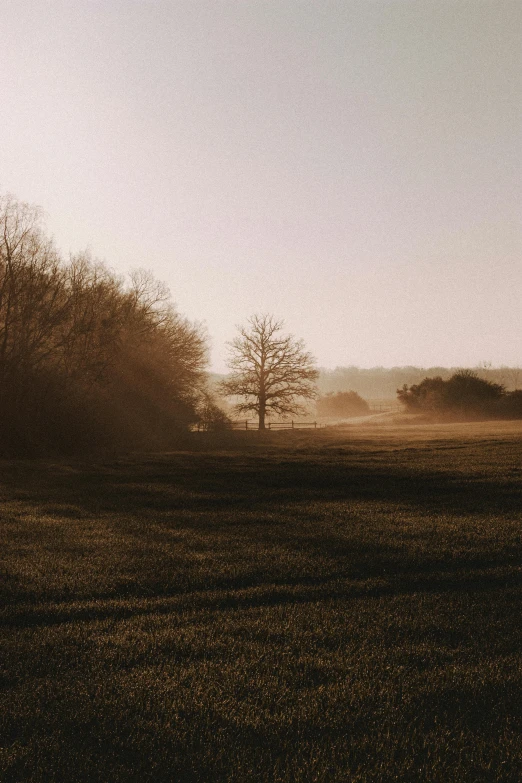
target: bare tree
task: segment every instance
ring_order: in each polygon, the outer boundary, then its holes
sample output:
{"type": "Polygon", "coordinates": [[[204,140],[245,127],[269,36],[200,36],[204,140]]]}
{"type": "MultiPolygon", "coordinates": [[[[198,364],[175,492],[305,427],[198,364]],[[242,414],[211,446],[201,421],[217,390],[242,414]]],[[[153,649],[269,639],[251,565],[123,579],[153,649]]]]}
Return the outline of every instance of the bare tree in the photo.
{"type": "Polygon", "coordinates": [[[200,401],[206,390],[207,338],[204,329],[179,315],[171,302],[168,290],[143,269],[132,274],[129,285],[104,265],[81,252],[65,264],[42,228],[40,210],[0,194],[0,453],[54,448],[67,450],[93,446],[165,447],[199,418],[200,401]]]}
{"type": "Polygon", "coordinates": [[[280,335],[284,322],[276,320],[271,314],[253,315],[248,321],[248,326],[238,327],[239,334],[229,345],[230,351],[229,366],[232,373],[221,385],[221,392],[226,396],[233,396],[241,398],[234,406],[238,413],[255,413],[259,420],[259,429],[265,429],[265,417],[271,413],[284,416],[303,412],[302,401],[316,397],[315,382],[318,376],[313,357],[305,350],[303,342],[290,335],[280,335]]]}
{"type": "Polygon", "coordinates": [[[40,226],[40,213],[38,209],[17,201],[11,196],[0,197],[0,397],[6,388],[11,396],[28,382],[28,371],[39,367],[53,356],[56,348],[56,330],[66,317],[66,302],[63,293],[64,273],[57,253],[51,241],[46,238],[40,226]]]}

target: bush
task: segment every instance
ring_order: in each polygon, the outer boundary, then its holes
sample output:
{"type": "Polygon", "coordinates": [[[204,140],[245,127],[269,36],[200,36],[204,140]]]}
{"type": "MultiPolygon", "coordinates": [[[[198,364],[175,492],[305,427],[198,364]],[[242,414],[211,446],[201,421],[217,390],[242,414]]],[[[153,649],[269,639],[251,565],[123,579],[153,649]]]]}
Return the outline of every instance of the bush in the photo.
{"type": "Polygon", "coordinates": [[[202,396],[202,399],[198,407],[198,429],[215,432],[220,431],[230,430],[234,427],[232,421],[224,411],[219,407],[210,394],[207,393],[202,396]]]}
{"type": "Polygon", "coordinates": [[[481,378],[471,370],[460,370],[445,381],[440,377],[426,378],[420,383],[409,387],[405,385],[397,393],[399,401],[411,412],[427,412],[461,418],[515,418],[522,417],[522,392],[506,392],[504,386],[481,378]]]}
{"type": "Polygon", "coordinates": [[[348,391],[346,392],[330,393],[318,399],[316,405],[317,415],[321,417],[326,417],[347,418],[364,415],[370,411],[368,403],[356,391],[348,391]]]}
{"type": "Polygon", "coordinates": [[[440,409],[443,404],[444,390],[446,382],[439,376],[432,378],[426,378],[419,384],[415,384],[410,387],[404,384],[401,390],[397,390],[397,395],[400,402],[405,406],[407,410],[412,412],[427,411],[435,411],[440,409]]]}
{"type": "Polygon", "coordinates": [[[499,403],[498,409],[502,418],[510,418],[514,419],[518,418],[522,418],[522,390],[517,390],[504,394],[499,403]]]}

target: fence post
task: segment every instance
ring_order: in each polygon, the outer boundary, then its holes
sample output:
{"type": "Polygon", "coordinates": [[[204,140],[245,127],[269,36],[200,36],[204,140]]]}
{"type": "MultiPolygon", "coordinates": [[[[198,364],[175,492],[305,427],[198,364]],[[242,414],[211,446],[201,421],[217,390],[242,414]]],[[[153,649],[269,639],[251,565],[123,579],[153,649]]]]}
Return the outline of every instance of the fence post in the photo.
{"type": "Polygon", "coordinates": [[[294,422],[292,419],[291,423],[291,427],[293,430],[294,426],[294,422]]]}
{"type": "Polygon", "coordinates": [[[245,429],[248,430],[248,420],[246,420],[245,425],[245,429]]]}
{"type": "Polygon", "coordinates": [[[270,431],[271,427],[271,422],[269,422],[268,424],[268,428],[270,431]]]}
{"type": "Polygon", "coordinates": [[[314,421],[314,429],[318,428],[317,427],[317,423],[318,422],[314,421]]]}

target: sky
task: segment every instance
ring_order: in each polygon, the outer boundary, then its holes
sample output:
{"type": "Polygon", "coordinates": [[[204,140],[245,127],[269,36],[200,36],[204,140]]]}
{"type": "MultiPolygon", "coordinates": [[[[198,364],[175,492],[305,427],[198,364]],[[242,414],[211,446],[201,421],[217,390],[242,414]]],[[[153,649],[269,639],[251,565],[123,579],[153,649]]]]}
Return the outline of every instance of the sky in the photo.
{"type": "Polygon", "coordinates": [[[179,312],[206,327],[211,341],[211,369],[226,370],[226,344],[251,314],[268,312],[285,321],[285,330],[303,339],[321,366],[460,366],[522,364],[522,0],[6,0],[0,11],[2,62],[0,70],[0,191],[44,208],[47,228],[65,255],[88,248],[119,274],[143,266],[168,285],[179,312]]]}

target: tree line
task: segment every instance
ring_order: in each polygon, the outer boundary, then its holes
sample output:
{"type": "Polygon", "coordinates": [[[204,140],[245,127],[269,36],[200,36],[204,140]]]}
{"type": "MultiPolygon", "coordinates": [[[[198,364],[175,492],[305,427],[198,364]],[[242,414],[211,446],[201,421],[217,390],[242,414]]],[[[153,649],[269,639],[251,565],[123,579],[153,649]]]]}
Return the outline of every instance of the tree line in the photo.
{"type": "MultiPolygon", "coordinates": [[[[429,367],[408,366],[363,368],[355,366],[336,367],[334,370],[320,369],[318,380],[318,388],[322,395],[353,390],[366,399],[393,399],[396,395],[396,390],[405,384],[409,386],[421,383],[427,377],[439,377],[446,381],[462,368],[437,366],[429,367]]],[[[471,369],[484,379],[502,385],[508,390],[514,390],[522,387],[522,367],[493,367],[486,361],[479,366],[471,369]]]]}
{"type": "Polygon", "coordinates": [[[9,196],[0,199],[0,447],[4,452],[79,451],[93,447],[151,448],[171,446],[198,416],[198,408],[206,403],[205,376],[207,345],[204,330],[179,315],[173,307],[167,290],[146,271],[135,272],[126,281],[84,252],[64,261],[42,227],[40,211],[9,196]]]}
{"type": "MultiPolygon", "coordinates": [[[[227,429],[232,423],[208,388],[208,339],[202,327],[181,316],[173,306],[168,290],[148,272],[140,269],[124,279],[85,252],[73,255],[65,262],[43,229],[40,210],[7,195],[0,199],[0,454],[81,452],[93,449],[163,449],[179,446],[195,423],[208,429],[227,429]]],[[[314,360],[298,339],[281,333],[283,323],[268,315],[254,315],[230,347],[230,376],[221,384],[220,393],[235,399],[235,412],[256,414],[262,430],[267,416],[299,414],[304,400],[315,398],[317,373],[314,360]]]]}
{"type": "Polygon", "coordinates": [[[445,380],[439,376],[425,378],[419,383],[409,387],[405,384],[397,393],[398,398],[408,411],[416,413],[424,413],[457,419],[482,418],[522,418],[522,390],[507,391],[504,385],[479,377],[477,373],[467,368],[456,372],[449,379],[445,380]]]}
{"type": "MultiPolygon", "coordinates": [[[[8,196],[0,197],[0,453],[80,452],[95,449],[166,449],[180,446],[194,424],[205,429],[227,429],[232,423],[208,385],[208,340],[203,328],[180,315],[173,306],[168,289],[142,269],[122,278],[85,252],[73,255],[65,262],[43,229],[40,210],[8,196]]],[[[352,375],[370,378],[388,373],[387,381],[396,380],[398,370],[408,372],[419,368],[373,369],[339,368],[331,373],[319,373],[314,359],[301,341],[283,332],[284,323],[267,313],[252,316],[229,345],[229,375],[217,385],[217,394],[233,400],[234,414],[257,416],[261,430],[270,416],[283,417],[305,414],[307,401],[317,400],[317,416],[335,417],[362,415],[369,410],[352,375]]],[[[483,415],[522,416],[522,392],[506,392],[506,385],[479,377],[471,371],[460,371],[444,379],[441,374],[400,388],[397,395],[408,410],[483,415]]]]}

